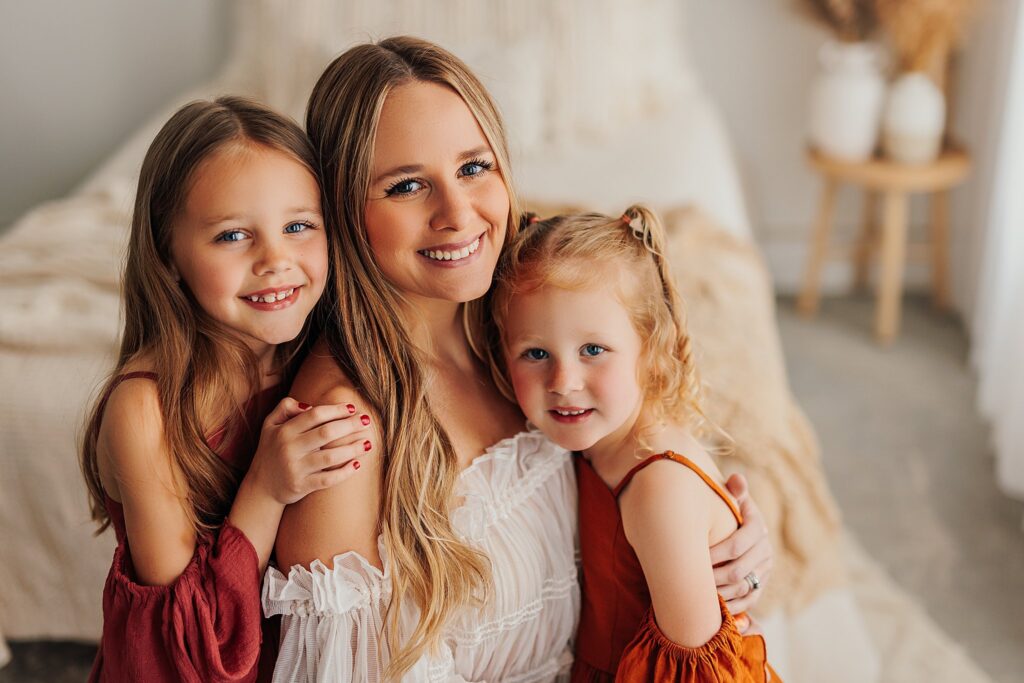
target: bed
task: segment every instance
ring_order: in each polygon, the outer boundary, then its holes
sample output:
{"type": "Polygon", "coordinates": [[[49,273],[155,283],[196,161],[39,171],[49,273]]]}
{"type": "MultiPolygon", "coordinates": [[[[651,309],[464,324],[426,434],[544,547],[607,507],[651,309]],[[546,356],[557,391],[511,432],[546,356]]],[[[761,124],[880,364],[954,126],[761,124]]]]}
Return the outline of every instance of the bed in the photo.
{"type": "Polygon", "coordinates": [[[779,560],[770,590],[761,607],[774,664],[786,681],[877,680],[883,667],[913,669],[914,657],[943,661],[964,680],[981,680],[967,662],[936,659],[938,648],[882,654],[870,631],[891,622],[884,610],[906,612],[896,591],[882,607],[865,602],[864,584],[850,583],[849,567],[870,561],[844,546],[840,520],[819,465],[813,433],[789,394],[775,327],[771,283],[754,244],[727,133],[684,53],[685,4],[666,0],[529,0],[492,2],[397,0],[391,3],[259,0],[236,6],[234,51],[219,76],[180,97],[139,131],[68,196],[30,210],[0,241],[0,387],[0,539],[0,651],[4,638],[96,640],[101,630],[101,592],[114,544],[111,532],[94,538],[75,449],[84,409],[113,362],[118,328],[118,279],[127,235],[134,180],[147,144],[174,107],[195,98],[235,92],[259,98],[301,120],[306,95],[325,64],[351,43],[398,33],[412,33],[436,40],[468,61],[500,102],[510,131],[518,188],[531,205],[551,208],[570,204],[616,212],[635,200],[650,203],[669,217],[676,274],[693,307],[691,317],[712,392],[712,416],[736,435],[741,447],[724,468],[746,472],[772,526],[779,560]],[[847,671],[840,679],[820,677],[838,665],[847,671]]]}

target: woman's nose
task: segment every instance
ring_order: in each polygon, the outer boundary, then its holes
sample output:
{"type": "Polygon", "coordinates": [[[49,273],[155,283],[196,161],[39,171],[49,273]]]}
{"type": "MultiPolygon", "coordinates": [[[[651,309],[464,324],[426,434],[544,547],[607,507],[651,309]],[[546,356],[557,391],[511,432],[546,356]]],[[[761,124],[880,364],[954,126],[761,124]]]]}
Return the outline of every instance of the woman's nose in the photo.
{"type": "Polygon", "coordinates": [[[435,194],[436,207],[431,220],[431,227],[436,230],[460,230],[472,228],[476,212],[468,190],[455,183],[439,185],[435,194]]]}

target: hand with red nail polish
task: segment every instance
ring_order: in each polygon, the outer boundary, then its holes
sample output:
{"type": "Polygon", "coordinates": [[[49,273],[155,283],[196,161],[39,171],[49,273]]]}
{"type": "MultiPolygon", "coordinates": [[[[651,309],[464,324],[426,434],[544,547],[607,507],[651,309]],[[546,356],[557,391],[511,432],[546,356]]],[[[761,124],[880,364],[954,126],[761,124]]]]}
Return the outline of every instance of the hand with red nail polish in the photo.
{"type": "Polygon", "coordinates": [[[371,418],[364,413],[355,420],[356,408],[353,404],[332,404],[313,406],[286,398],[269,414],[264,423],[258,448],[245,479],[248,486],[256,485],[281,504],[292,504],[314,491],[332,486],[353,475],[358,468],[355,457],[369,451],[372,446],[366,437],[372,433],[367,428],[371,418]]]}

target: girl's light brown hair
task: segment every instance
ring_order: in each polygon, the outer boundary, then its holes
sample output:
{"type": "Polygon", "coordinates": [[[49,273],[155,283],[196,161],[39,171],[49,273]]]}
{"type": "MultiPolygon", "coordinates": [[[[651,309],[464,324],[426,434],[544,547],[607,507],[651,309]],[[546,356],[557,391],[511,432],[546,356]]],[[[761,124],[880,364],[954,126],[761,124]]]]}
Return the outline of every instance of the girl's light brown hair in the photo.
{"type": "MultiPolygon", "coordinates": [[[[236,97],[222,97],[212,101],[196,101],[182,107],[168,120],[150,145],[141,167],[122,282],[124,325],[116,366],[91,409],[81,446],[81,465],[89,492],[92,515],[101,533],[110,523],[97,463],[97,440],[103,415],[103,400],[115,380],[131,364],[144,359],[156,366],[157,384],[166,442],[172,459],[183,480],[176,483],[185,509],[198,533],[212,529],[223,523],[243,472],[229,466],[206,444],[205,435],[228,418],[238,417],[224,438],[248,437],[243,443],[254,447],[259,425],[245,425],[243,406],[238,400],[238,377],[248,378],[248,396],[259,388],[259,367],[256,357],[235,332],[204,313],[184,283],[177,280],[170,255],[171,236],[198,167],[213,154],[232,145],[249,145],[277,150],[296,159],[317,179],[317,167],[308,139],[296,123],[252,101],[236,97]]],[[[291,344],[278,345],[277,368],[287,371],[308,333],[304,332],[291,344]]]]}
{"type": "Polygon", "coordinates": [[[643,392],[644,410],[653,423],[672,422],[702,426],[706,421],[701,405],[701,385],[696,367],[692,342],[686,329],[684,306],[665,256],[666,233],[655,213],[641,205],[632,205],[618,218],[595,213],[558,216],[545,220],[529,220],[500,259],[493,301],[495,331],[490,338],[493,378],[507,398],[515,400],[501,347],[510,304],[515,296],[547,285],[570,290],[600,286],[607,282],[611,271],[621,305],[626,309],[637,334],[643,341],[637,381],[643,392]]]}
{"type": "MultiPolygon", "coordinates": [[[[413,82],[431,82],[450,88],[462,98],[481,127],[508,190],[511,203],[507,239],[513,235],[518,222],[516,198],[509,181],[509,157],[502,120],[491,97],[465,64],[436,44],[410,37],[397,37],[353,47],[329,65],[314,88],[307,108],[307,128],[323,172],[326,221],[337,237],[332,243],[333,268],[332,285],[336,317],[323,333],[337,364],[382,418],[382,466],[380,528],[388,554],[392,583],[392,595],[385,624],[385,640],[392,654],[386,675],[397,679],[438,642],[445,622],[464,605],[479,605],[490,589],[490,570],[488,558],[462,541],[451,526],[450,513],[459,466],[454,446],[427,402],[422,365],[400,313],[402,294],[388,282],[373,259],[364,224],[364,212],[370,186],[376,130],[384,102],[394,88],[413,82]],[[399,634],[397,621],[404,601],[412,599],[421,612],[413,634],[399,634]]],[[[486,347],[476,342],[488,304],[480,300],[464,304],[464,323],[475,352],[487,353],[486,347]]]]}

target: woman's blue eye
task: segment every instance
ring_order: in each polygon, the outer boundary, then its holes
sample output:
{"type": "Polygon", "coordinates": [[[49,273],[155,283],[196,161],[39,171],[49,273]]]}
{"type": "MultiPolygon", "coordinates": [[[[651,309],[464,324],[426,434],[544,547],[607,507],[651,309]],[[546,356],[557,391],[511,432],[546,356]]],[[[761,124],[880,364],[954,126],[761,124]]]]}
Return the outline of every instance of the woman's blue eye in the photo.
{"type": "Polygon", "coordinates": [[[533,348],[527,350],[522,354],[524,358],[531,360],[543,360],[548,358],[549,354],[545,350],[537,348],[533,348]]]}
{"type": "Polygon", "coordinates": [[[606,349],[600,345],[594,344],[586,344],[581,350],[582,355],[591,357],[599,355],[603,353],[606,349]]]}
{"type": "Polygon", "coordinates": [[[298,221],[290,224],[285,227],[285,232],[289,234],[296,234],[311,228],[313,227],[310,223],[298,221]]]}
{"type": "Polygon", "coordinates": [[[406,179],[397,182],[388,187],[385,192],[387,196],[404,195],[412,194],[422,188],[422,183],[412,179],[406,179]]]}
{"type": "Polygon", "coordinates": [[[463,165],[460,169],[460,176],[475,176],[480,174],[493,168],[493,164],[490,162],[482,160],[474,160],[463,165]]]}
{"type": "Polygon", "coordinates": [[[230,230],[219,235],[216,239],[216,241],[225,242],[234,242],[241,241],[245,236],[243,232],[239,230],[230,230]]]}

